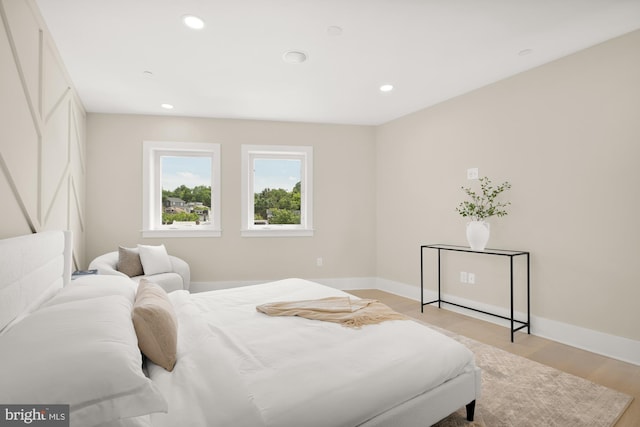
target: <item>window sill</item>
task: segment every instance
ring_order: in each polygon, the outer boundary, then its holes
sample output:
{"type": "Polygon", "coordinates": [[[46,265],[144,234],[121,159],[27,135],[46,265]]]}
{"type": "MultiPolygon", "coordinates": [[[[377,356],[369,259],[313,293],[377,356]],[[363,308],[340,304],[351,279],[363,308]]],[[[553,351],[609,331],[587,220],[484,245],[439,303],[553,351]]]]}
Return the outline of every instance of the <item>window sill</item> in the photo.
{"type": "Polygon", "coordinates": [[[190,238],[211,237],[215,238],[222,236],[222,230],[210,229],[197,230],[189,229],[164,229],[160,230],[142,230],[142,238],[190,238]]]}
{"type": "Polygon", "coordinates": [[[241,237],[313,237],[314,233],[314,229],[287,229],[277,228],[273,228],[255,229],[245,229],[241,230],[241,237]]]}

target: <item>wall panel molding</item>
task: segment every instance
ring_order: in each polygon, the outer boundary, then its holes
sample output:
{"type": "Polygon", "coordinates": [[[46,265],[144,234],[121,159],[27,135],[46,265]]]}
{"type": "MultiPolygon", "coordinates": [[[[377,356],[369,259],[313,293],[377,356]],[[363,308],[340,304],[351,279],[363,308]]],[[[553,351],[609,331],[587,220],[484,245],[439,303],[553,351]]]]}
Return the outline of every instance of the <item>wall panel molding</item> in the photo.
{"type": "Polygon", "coordinates": [[[11,112],[4,117],[0,142],[0,179],[6,182],[0,188],[9,189],[19,208],[10,210],[11,215],[22,215],[23,218],[13,218],[0,226],[0,235],[7,237],[25,233],[21,225],[19,230],[15,225],[26,222],[32,232],[57,229],[72,230],[74,235],[74,268],[83,267],[85,247],[84,184],[86,170],[85,157],[85,128],[86,114],[34,0],[0,0],[0,44],[0,59],[8,73],[0,73],[0,85],[13,89],[0,99],[0,111],[11,112]]]}
{"type": "Polygon", "coordinates": [[[30,228],[33,233],[37,232],[39,229],[39,223],[36,218],[33,218],[26,207],[20,193],[17,188],[14,180],[1,153],[0,154],[0,169],[2,172],[6,181],[8,184],[19,207],[24,217],[30,228]]]}
{"type": "Polygon", "coordinates": [[[25,97],[32,115],[34,126],[40,136],[41,118],[38,106],[40,97],[39,93],[41,86],[40,82],[41,44],[43,38],[41,32],[37,27],[37,20],[30,14],[30,10],[25,2],[3,0],[0,4],[0,12],[13,55],[12,59],[18,71],[25,97]],[[29,29],[37,31],[36,37],[28,35],[29,29]],[[34,57],[38,58],[32,62],[27,60],[34,57]],[[34,44],[33,38],[37,40],[34,44]]]}

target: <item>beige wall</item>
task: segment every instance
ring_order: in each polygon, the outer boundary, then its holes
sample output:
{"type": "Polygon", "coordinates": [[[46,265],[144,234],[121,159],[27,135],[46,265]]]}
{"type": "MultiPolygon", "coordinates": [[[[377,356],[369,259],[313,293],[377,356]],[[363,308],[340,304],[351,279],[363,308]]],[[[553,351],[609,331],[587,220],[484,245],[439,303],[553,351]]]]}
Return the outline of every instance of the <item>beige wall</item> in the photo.
{"type": "Polygon", "coordinates": [[[21,0],[1,0],[0,5],[0,130],[0,199],[3,203],[0,225],[0,238],[54,229],[71,229],[74,233],[74,262],[82,266],[84,262],[85,113],[75,94],[62,62],[33,2],[21,0]]]}
{"type": "MultiPolygon", "coordinates": [[[[640,31],[597,46],[378,127],[377,132],[377,276],[419,286],[419,245],[429,243],[466,244],[463,220],[454,209],[465,197],[459,187],[468,185],[466,169],[473,166],[496,183],[509,180],[514,187],[506,194],[512,203],[507,217],[490,219],[492,226],[489,247],[529,250],[532,254],[532,315],[640,341],[640,276],[636,267],[640,256],[640,232],[636,225],[640,201],[640,31]]],[[[457,296],[500,306],[508,304],[506,289],[508,261],[458,255],[445,260],[447,291],[457,296]],[[457,283],[459,271],[476,272],[477,284],[464,286],[457,283]]]]}
{"type": "MultiPolygon", "coordinates": [[[[266,280],[289,276],[317,278],[378,277],[414,286],[419,297],[419,244],[438,242],[465,244],[464,221],[454,210],[463,197],[466,167],[477,167],[496,182],[508,180],[514,185],[507,198],[512,202],[509,217],[493,219],[490,246],[532,251],[532,312],[536,316],[640,341],[640,280],[634,265],[640,257],[640,233],[634,226],[640,203],[638,162],[640,151],[640,31],[628,35],[375,128],[250,121],[92,114],[88,116],[85,164],[85,114],[32,0],[0,0],[0,194],[3,204],[0,238],[49,229],[73,229],[77,267],[85,267],[93,257],[122,245],[165,242],[170,252],[190,260],[194,281],[266,280]],[[223,146],[222,239],[141,239],[141,142],[146,139],[218,142],[223,146]],[[315,238],[240,238],[240,148],[240,144],[313,144],[315,165],[315,238]],[[323,257],[325,266],[316,267],[316,257],[323,257]]],[[[506,301],[505,262],[461,256],[444,260],[448,293],[504,307],[506,301]],[[457,284],[459,270],[476,273],[476,286],[457,284]]]]}
{"type": "Polygon", "coordinates": [[[374,127],[319,125],[235,120],[186,118],[157,116],[89,114],[87,122],[88,145],[87,242],[88,260],[107,251],[117,250],[118,245],[153,244],[164,243],[171,253],[188,260],[192,269],[192,281],[200,282],[262,280],[290,277],[322,278],[375,277],[375,168],[374,127]],[[142,144],[144,140],[167,141],[212,142],[221,144],[222,171],[221,212],[223,234],[221,238],[190,238],[142,239],[140,234],[142,217],[142,144]],[[284,238],[240,238],[240,179],[241,144],[311,145],[314,149],[314,237],[284,238]],[[324,267],[316,266],[317,257],[323,257],[324,267]]]}

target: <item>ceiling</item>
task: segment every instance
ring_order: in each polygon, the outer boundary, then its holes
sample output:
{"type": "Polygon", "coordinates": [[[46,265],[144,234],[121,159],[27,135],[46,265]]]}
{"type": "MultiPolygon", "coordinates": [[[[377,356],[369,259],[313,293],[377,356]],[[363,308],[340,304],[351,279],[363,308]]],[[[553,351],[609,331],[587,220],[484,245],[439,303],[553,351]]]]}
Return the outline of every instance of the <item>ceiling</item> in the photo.
{"type": "Polygon", "coordinates": [[[174,115],[185,116],[372,125],[378,125],[604,41],[640,28],[640,0],[202,0],[36,0],[85,108],[90,112],[174,115]],[[198,31],[186,27],[181,20],[186,13],[204,19],[205,27],[198,31]],[[282,55],[292,49],[308,55],[304,63],[286,63],[282,55]],[[378,88],[385,83],[395,87],[385,94],[378,88]],[[163,102],[175,106],[171,111],[161,108],[163,102]]]}

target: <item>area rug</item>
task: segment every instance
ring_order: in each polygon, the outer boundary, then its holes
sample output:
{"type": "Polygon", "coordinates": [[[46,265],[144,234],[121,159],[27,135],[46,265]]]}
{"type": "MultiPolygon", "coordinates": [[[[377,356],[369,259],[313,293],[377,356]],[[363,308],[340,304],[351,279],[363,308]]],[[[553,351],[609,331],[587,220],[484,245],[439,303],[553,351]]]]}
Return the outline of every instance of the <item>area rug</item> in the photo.
{"type": "Polygon", "coordinates": [[[634,398],[630,396],[584,379],[459,335],[428,325],[463,343],[474,352],[477,364],[482,370],[482,388],[481,395],[476,404],[474,422],[466,422],[466,412],[464,408],[437,423],[435,427],[600,427],[612,427],[634,398]]]}

